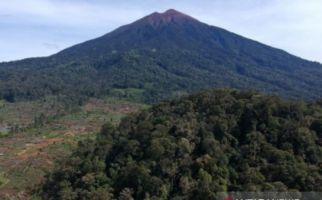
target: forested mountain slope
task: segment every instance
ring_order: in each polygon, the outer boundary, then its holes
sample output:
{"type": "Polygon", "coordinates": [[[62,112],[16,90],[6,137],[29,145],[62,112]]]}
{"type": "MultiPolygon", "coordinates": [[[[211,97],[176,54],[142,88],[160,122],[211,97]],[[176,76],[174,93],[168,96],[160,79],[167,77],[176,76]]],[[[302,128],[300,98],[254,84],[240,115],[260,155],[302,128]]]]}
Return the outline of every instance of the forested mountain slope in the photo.
{"type": "Polygon", "coordinates": [[[251,92],[239,92],[232,89],[205,92],[176,100],[164,102],[123,119],[118,127],[108,124],[104,125],[96,141],[81,142],[77,151],[65,162],[59,165],[58,169],[49,176],[43,188],[42,196],[46,199],[194,199],[214,199],[215,192],[238,191],[309,191],[322,192],[322,174],[321,170],[322,154],[322,105],[318,103],[314,104],[308,104],[301,102],[291,102],[251,92]]]}
{"type": "Polygon", "coordinates": [[[205,24],[193,18],[174,10],[170,10],[164,13],[154,13],[131,24],[119,28],[101,37],[69,48],[49,57],[28,59],[19,61],[0,64],[0,97],[9,101],[13,101],[21,99],[37,99],[44,96],[53,95],[74,96],[77,100],[81,97],[108,95],[138,95],[144,101],[152,102],[184,92],[189,92],[201,89],[217,87],[250,88],[291,98],[297,98],[314,99],[322,96],[322,68],[321,64],[304,60],[289,54],[281,50],[270,47],[219,28],[205,24]]]}

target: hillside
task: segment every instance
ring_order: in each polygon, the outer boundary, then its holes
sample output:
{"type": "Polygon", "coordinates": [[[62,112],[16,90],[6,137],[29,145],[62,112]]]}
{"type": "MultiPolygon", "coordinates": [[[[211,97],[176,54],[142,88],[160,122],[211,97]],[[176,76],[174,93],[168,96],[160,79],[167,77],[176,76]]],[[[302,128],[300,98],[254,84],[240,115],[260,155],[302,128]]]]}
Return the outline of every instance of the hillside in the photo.
{"type": "Polygon", "coordinates": [[[69,48],[49,57],[28,59],[0,64],[0,98],[11,102],[19,100],[32,100],[55,95],[71,98],[80,103],[84,98],[106,96],[128,97],[139,101],[154,102],[167,97],[202,89],[218,87],[255,89],[268,93],[278,94],[284,97],[291,98],[316,99],[322,97],[322,65],[318,63],[307,61],[289,54],[281,50],[270,47],[219,28],[205,24],[189,16],[174,10],[169,10],[164,13],[154,13],[128,25],[119,28],[103,36],[69,48]]]}
{"type": "Polygon", "coordinates": [[[54,163],[69,156],[77,146],[78,141],[82,141],[91,138],[95,138],[101,127],[107,121],[114,124],[118,124],[125,115],[147,107],[144,105],[125,101],[118,99],[94,99],[92,98],[78,109],[71,112],[67,112],[65,108],[60,108],[68,113],[64,114],[59,111],[57,105],[53,111],[52,101],[42,102],[30,102],[4,103],[0,110],[0,200],[13,200],[17,199],[22,200],[36,200],[35,195],[31,190],[42,182],[46,174],[53,169],[54,163]],[[1,130],[2,122],[13,125],[8,127],[8,131],[1,130]]]}
{"type": "Polygon", "coordinates": [[[70,158],[58,165],[57,169],[47,177],[42,194],[44,199],[182,199],[214,199],[215,192],[241,191],[322,191],[322,173],[320,168],[322,155],[322,108],[321,104],[308,104],[301,102],[292,102],[251,92],[241,92],[234,90],[218,90],[196,94],[176,100],[164,102],[126,118],[116,127],[109,123],[105,124],[95,141],[82,141],[77,150],[70,158]]]}

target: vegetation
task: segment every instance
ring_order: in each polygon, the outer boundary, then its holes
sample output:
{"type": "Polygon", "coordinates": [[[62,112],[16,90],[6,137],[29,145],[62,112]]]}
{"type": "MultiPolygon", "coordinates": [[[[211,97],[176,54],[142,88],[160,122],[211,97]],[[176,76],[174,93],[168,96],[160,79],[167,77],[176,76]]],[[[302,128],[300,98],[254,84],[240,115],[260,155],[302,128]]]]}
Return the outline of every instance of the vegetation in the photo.
{"type": "Polygon", "coordinates": [[[42,190],[42,196],[46,199],[214,199],[215,192],[238,191],[322,191],[322,173],[321,169],[322,155],[322,103],[291,102],[253,92],[241,92],[234,90],[216,90],[193,95],[176,100],[163,102],[148,109],[124,118],[117,127],[109,123],[105,124],[95,140],[81,141],[77,150],[73,155],[60,164],[53,173],[49,174],[42,190]]]}
{"type": "Polygon", "coordinates": [[[0,187],[4,185],[8,182],[8,179],[7,179],[5,174],[2,172],[0,172],[0,187]]]}
{"type": "Polygon", "coordinates": [[[174,96],[178,93],[195,91],[208,88],[221,87],[254,89],[291,98],[316,99],[322,97],[322,68],[321,64],[307,61],[291,55],[285,52],[242,37],[219,28],[206,25],[192,18],[179,13],[171,12],[163,14],[153,14],[134,23],[120,28],[99,38],[72,47],[49,57],[28,59],[20,61],[4,63],[0,64],[0,98],[12,102],[20,100],[35,100],[48,96],[58,96],[63,101],[72,101],[74,106],[80,104],[90,97],[113,96],[124,96],[128,99],[149,102],[155,102],[168,97],[174,96]],[[172,20],[167,20],[170,16],[172,20]]]}
{"type": "Polygon", "coordinates": [[[310,103],[285,101],[279,98],[252,92],[240,92],[236,90],[221,90],[206,92],[161,103],[121,120],[123,116],[139,108],[145,108],[142,102],[150,103],[204,89],[217,87],[224,88],[255,89],[271,94],[278,94],[282,97],[311,100],[320,98],[322,94],[322,64],[304,60],[277,49],[250,40],[216,27],[209,26],[174,10],[161,14],[155,13],[94,40],[74,46],[49,57],[28,59],[0,64],[0,198],[2,199],[20,191],[17,198],[21,199],[27,195],[25,191],[30,187],[41,182],[45,173],[51,170],[53,160],[62,160],[53,172],[48,174],[40,192],[44,199],[214,199],[215,192],[240,191],[322,191],[321,150],[322,126],[322,102],[310,103]],[[75,152],[70,157],[64,159],[71,151],[75,152]],[[104,123],[100,134],[95,135],[104,123]],[[78,149],[72,151],[78,141],[78,149]]]}
{"type": "Polygon", "coordinates": [[[0,123],[0,127],[8,127],[8,132],[4,132],[0,133],[0,199],[31,199],[37,195],[29,191],[43,181],[44,175],[53,169],[54,163],[69,156],[77,146],[77,142],[88,139],[94,139],[99,131],[101,126],[107,122],[117,125],[122,117],[139,109],[144,109],[146,105],[139,104],[118,99],[91,99],[78,109],[68,113],[67,111],[61,112],[60,106],[52,106],[52,101],[43,102],[39,101],[10,103],[4,101],[4,107],[0,109],[0,115],[3,119],[0,123]],[[42,116],[38,113],[43,113],[42,116]],[[10,124],[14,125],[11,128],[10,124]]]}

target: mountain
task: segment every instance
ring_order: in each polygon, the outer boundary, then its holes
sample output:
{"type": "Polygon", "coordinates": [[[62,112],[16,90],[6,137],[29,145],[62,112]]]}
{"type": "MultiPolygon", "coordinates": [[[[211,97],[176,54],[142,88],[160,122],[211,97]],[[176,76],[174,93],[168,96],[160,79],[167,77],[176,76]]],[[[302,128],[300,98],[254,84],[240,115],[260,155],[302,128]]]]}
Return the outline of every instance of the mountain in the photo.
{"type": "MultiPolygon", "coordinates": [[[[82,141],[77,150],[67,159],[58,165],[56,170],[49,175],[44,185],[42,194],[44,199],[175,199],[179,200],[190,199],[202,200],[207,199],[225,199],[215,197],[218,192],[244,191],[251,192],[267,191],[274,192],[290,192],[294,195],[299,192],[322,191],[322,174],[321,170],[322,152],[321,139],[322,135],[322,106],[318,104],[309,104],[301,102],[292,102],[251,92],[239,92],[235,90],[219,90],[200,93],[171,101],[167,101],[123,119],[118,128],[108,123],[104,125],[96,141],[82,141]]],[[[321,195],[314,198],[300,198],[303,199],[321,199],[321,195]]]]}
{"type": "Polygon", "coordinates": [[[28,59],[0,64],[0,97],[8,101],[29,100],[55,95],[71,97],[78,99],[96,96],[119,96],[149,102],[153,102],[167,97],[202,89],[218,87],[246,89],[255,89],[289,98],[310,99],[316,99],[322,97],[322,64],[305,60],[282,51],[243,37],[220,28],[208,25],[175,10],[169,10],[163,13],[154,13],[128,25],[123,26],[101,37],[74,46],[48,57],[28,59]]]}

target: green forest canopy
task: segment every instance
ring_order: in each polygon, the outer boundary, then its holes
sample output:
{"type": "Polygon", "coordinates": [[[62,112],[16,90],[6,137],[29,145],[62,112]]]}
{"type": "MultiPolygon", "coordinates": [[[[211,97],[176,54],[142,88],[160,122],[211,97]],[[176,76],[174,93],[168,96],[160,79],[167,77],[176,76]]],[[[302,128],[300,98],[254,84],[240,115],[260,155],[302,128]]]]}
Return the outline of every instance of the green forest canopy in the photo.
{"type": "Polygon", "coordinates": [[[118,127],[114,127],[110,124],[104,125],[96,141],[84,141],[80,143],[76,152],[48,176],[42,191],[43,198],[49,199],[198,199],[214,199],[215,192],[236,191],[322,191],[322,172],[321,168],[322,150],[321,142],[322,136],[322,105],[318,103],[310,104],[302,102],[284,101],[277,97],[272,97],[252,92],[241,92],[234,90],[218,90],[204,92],[179,99],[160,103],[147,110],[129,116],[122,121],[118,127]]]}
{"type": "Polygon", "coordinates": [[[89,97],[120,96],[126,96],[149,103],[158,101],[175,96],[179,93],[194,92],[201,89],[220,88],[255,89],[266,93],[273,94],[292,99],[301,99],[316,100],[322,96],[322,67],[320,63],[308,61],[292,55],[284,51],[254,41],[220,28],[208,25],[176,11],[168,13],[154,13],[135,22],[117,29],[103,36],[68,48],[49,57],[33,58],[10,62],[0,63],[0,98],[10,102],[29,100],[37,100],[50,96],[66,96],[78,103],[89,97]],[[165,20],[166,23],[157,23],[169,17],[173,20],[165,20]]]}

